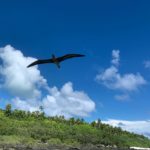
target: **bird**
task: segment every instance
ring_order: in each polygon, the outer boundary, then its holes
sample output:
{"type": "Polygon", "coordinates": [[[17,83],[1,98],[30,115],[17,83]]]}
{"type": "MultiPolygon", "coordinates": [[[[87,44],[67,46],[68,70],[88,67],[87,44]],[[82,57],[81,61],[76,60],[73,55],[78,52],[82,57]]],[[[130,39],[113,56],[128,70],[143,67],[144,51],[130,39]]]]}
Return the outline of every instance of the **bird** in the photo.
{"type": "Polygon", "coordinates": [[[45,59],[41,60],[41,59],[35,61],[28,65],[27,68],[31,67],[35,65],[48,63],[52,63],[56,64],[57,67],[60,68],[60,62],[64,61],[64,60],[76,57],[83,57],[86,55],[78,54],[67,54],[63,56],[59,57],[57,57],[53,54],[52,53],[52,58],[50,59],[45,59]]]}

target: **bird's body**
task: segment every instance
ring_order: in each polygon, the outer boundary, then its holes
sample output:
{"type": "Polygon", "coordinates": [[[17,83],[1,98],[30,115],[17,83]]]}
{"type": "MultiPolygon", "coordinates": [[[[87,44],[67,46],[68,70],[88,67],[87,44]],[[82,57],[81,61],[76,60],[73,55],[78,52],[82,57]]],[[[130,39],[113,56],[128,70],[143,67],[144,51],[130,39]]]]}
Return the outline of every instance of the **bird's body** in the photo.
{"type": "Polygon", "coordinates": [[[61,57],[55,57],[55,54],[54,56],[53,54],[51,59],[37,60],[26,67],[28,67],[28,68],[35,65],[48,63],[52,63],[56,64],[59,69],[60,67],[60,62],[61,62],[67,59],[75,57],[82,57],[86,55],[76,54],[68,54],[66,55],[65,55],[61,57]]]}

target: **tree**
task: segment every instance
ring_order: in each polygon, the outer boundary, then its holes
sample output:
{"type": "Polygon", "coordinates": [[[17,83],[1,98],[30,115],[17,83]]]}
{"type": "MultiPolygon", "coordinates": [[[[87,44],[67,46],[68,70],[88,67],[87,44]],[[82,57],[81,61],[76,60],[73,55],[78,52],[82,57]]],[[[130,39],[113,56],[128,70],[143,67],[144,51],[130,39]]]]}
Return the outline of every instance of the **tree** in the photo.
{"type": "Polygon", "coordinates": [[[10,116],[12,111],[11,108],[11,104],[7,104],[5,110],[5,114],[6,116],[10,116]]]}
{"type": "Polygon", "coordinates": [[[97,128],[100,128],[101,124],[101,120],[99,118],[97,121],[97,128]]]}
{"type": "Polygon", "coordinates": [[[40,106],[39,109],[41,112],[44,112],[44,107],[42,106],[40,106]]]}
{"type": "Polygon", "coordinates": [[[75,119],[73,117],[69,119],[69,123],[70,125],[74,125],[75,123],[75,119]]]}
{"type": "Polygon", "coordinates": [[[20,119],[27,117],[26,112],[22,110],[19,110],[15,109],[11,114],[11,116],[15,118],[20,119]]]}
{"type": "Polygon", "coordinates": [[[94,127],[96,127],[97,124],[94,120],[92,123],[91,121],[91,126],[94,127]]]}

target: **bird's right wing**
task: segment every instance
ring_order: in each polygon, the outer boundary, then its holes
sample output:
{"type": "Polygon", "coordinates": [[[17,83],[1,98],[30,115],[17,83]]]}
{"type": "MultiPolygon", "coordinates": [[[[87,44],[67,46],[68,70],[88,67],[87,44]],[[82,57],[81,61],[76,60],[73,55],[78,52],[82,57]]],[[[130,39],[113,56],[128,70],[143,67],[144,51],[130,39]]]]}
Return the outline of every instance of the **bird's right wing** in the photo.
{"type": "Polygon", "coordinates": [[[56,59],[60,62],[65,60],[68,59],[75,57],[82,57],[86,55],[76,54],[68,54],[61,57],[59,57],[56,59]]]}
{"type": "Polygon", "coordinates": [[[46,59],[44,60],[39,60],[35,61],[27,66],[27,68],[28,68],[35,65],[48,63],[52,63],[52,60],[50,59],[46,59]]]}

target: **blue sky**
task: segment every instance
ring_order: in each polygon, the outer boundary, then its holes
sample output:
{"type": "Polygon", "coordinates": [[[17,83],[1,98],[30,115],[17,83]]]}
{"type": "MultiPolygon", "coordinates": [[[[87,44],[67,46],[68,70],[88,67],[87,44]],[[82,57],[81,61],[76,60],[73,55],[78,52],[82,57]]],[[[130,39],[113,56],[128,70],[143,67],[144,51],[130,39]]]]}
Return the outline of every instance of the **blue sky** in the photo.
{"type": "MultiPolygon", "coordinates": [[[[66,61],[61,64],[61,69],[59,70],[53,65],[42,65],[34,70],[38,75],[38,77],[42,77],[47,80],[48,88],[57,87],[58,91],[66,84],[73,87],[73,91],[77,91],[82,93],[83,99],[87,96],[95,106],[89,108],[89,111],[80,113],[86,113],[90,116],[84,118],[89,121],[99,118],[106,120],[110,119],[134,121],[139,120],[150,120],[150,111],[149,107],[150,103],[150,96],[149,91],[150,87],[149,83],[150,79],[150,46],[149,42],[150,36],[150,10],[149,12],[150,2],[147,0],[142,1],[138,0],[115,0],[113,1],[109,0],[75,1],[63,0],[65,1],[58,0],[54,1],[48,0],[43,1],[41,0],[21,0],[23,1],[16,0],[12,1],[8,0],[1,0],[0,5],[0,33],[1,63],[7,62],[3,55],[5,50],[14,48],[15,50],[19,50],[25,57],[40,58],[50,58],[52,53],[59,56],[69,53],[78,53],[85,54],[86,58],[78,58],[66,61]],[[121,85],[119,81],[124,81],[124,77],[133,74],[133,78],[139,77],[132,86],[136,86],[132,89],[121,85]],[[107,69],[113,67],[117,69],[117,73],[109,78],[102,79],[107,69]],[[118,58],[117,65],[112,63],[111,61],[118,58]],[[113,50],[119,54],[116,56],[112,56],[113,50]],[[110,87],[110,80],[113,80],[113,87],[110,87]],[[101,75],[97,81],[96,78],[99,75],[101,75]],[[116,83],[120,85],[116,88],[116,83]],[[12,47],[5,46],[10,44],[12,47]]],[[[21,98],[13,91],[12,93],[10,86],[6,88],[6,80],[8,77],[5,66],[3,67],[5,74],[1,73],[2,86],[1,91],[1,108],[12,99],[21,98]]],[[[37,86],[35,82],[42,81],[39,79],[32,83],[34,88],[37,86]]],[[[41,89],[42,95],[46,93],[45,89],[41,89]]],[[[26,101],[25,96],[22,100],[26,101]]],[[[130,82],[130,78],[126,80],[130,82]]]]}

